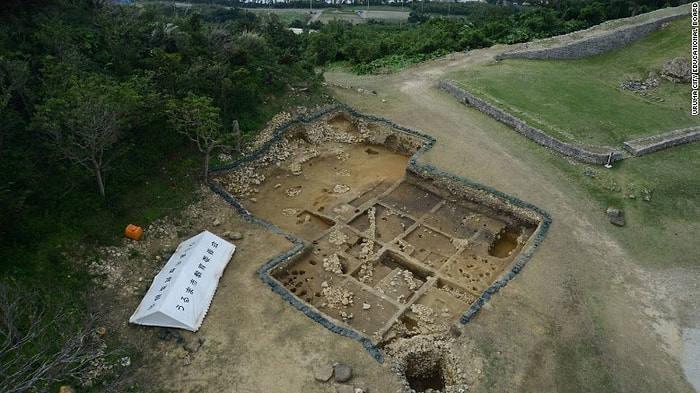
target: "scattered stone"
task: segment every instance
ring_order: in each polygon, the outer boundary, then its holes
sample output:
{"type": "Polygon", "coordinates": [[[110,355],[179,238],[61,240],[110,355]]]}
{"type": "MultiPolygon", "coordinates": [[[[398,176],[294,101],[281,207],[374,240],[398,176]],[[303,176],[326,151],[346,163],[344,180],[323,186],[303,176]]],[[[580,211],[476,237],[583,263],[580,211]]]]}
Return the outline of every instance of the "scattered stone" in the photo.
{"type": "Polygon", "coordinates": [[[179,332],[176,331],[172,333],[172,337],[176,339],[176,343],[179,344],[185,344],[186,340],[184,338],[179,332]]]}
{"type": "Polygon", "coordinates": [[[323,265],[324,270],[334,273],[338,275],[343,275],[343,267],[338,254],[334,253],[328,257],[323,259],[323,265]]]}
{"type": "Polygon", "coordinates": [[[250,198],[250,200],[249,198],[250,202],[255,203],[257,203],[257,198],[250,198]]]}
{"type": "Polygon", "coordinates": [[[676,83],[689,83],[691,78],[691,72],[689,63],[687,59],[682,57],[677,57],[667,62],[662,68],[661,73],[660,71],[661,76],[670,81],[676,83]]]}
{"type": "Polygon", "coordinates": [[[349,381],[352,377],[352,368],[344,364],[338,363],[333,366],[334,372],[334,380],[341,383],[349,381]]]}
{"type": "Polygon", "coordinates": [[[356,382],[355,391],[354,393],[369,393],[370,390],[369,389],[368,385],[364,382],[360,382],[358,385],[356,382]]]}
{"type": "Polygon", "coordinates": [[[286,190],[285,193],[288,197],[294,197],[298,195],[302,192],[302,190],[301,186],[296,186],[298,187],[293,187],[286,190]]]}
{"type": "Polygon", "coordinates": [[[196,352],[200,349],[205,340],[203,337],[198,337],[192,342],[188,344],[183,348],[191,353],[196,352]]]}
{"type": "Polygon", "coordinates": [[[659,86],[659,81],[654,72],[653,71],[649,73],[647,78],[644,82],[645,85],[649,88],[655,88],[659,86]]]}
{"type": "Polygon", "coordinates": [[[123,367],[127,367],[131,365],[131,361],[130,357],[126,356],[127,357],[122,357],[120,360],[120,365],[123,367]]]}
{"type": "Polygon", "coordinates": [[[218,218],[214,220],[212,224],[212,225],[216,227],[217,226],[221,225],[221,222],[218,218]]]}
{"type": "Polygon", "coordinates": [[[289,217],[294,216],[295,216],[302,211],[301,210],[296,208],[284,208],[286,209],[282,209],[282,214],[289,217]]]}
{"type": "Polygon", "coordinates": [[[350,189],[350,187],[348,185],[344,184],[339,184],[334,186],[333,191],[334,193],[339,194],[348,192],[350,189]]]}
{"type": "Polygon", "coordinates": [[[99,327],[95,329],[96,334],[98,334],[100,336],[104,336],[106,334],[107,330],[105,327],[99,327]]]}
{"type": "Polygon", "coordinates": [[[228,234],[228,238],[231,240],[239,240],[243,239],[243,234],[240,232],[232,232],[228,234]]]}
{"type": "Polygon", "coordinates": [[[76,393],[76,390],[70,386],[68,386],[64,385],[59,388],[59,393],[76,393]]]}
{"type": "Polygon", "coordinates": [[[189,352],[183,348],[178,348],[176,352],[176,355],[178,359],[184,359],[189,356],[189,352]]]}
{"type": "Polygon", "coordinates": [[[620,227],[624,227],[625,225],[625,221],[623,217],[611,217],[610,220],[611,223],[616,226],[620,227]]]}
{"type": "Polygon", "coordinates": [[[622,211],[619,209],[612,207],[608,207],[606,211],[607,216],[612,218],[613,217],[621,217],[622,215],[622,211]]]}
{"type": "Polygon", "coordinates": [[[336,393],[355,393],[355,389],[353,386],[349,385],[341,384],[343,385],[338,385],[335,387],[336,391],[336,393]]]}
{"type": "Polygon", "coordinates": [[[183,365],[186,366],[190,365],[191,363],[191,358],[189,354],[187,354],[183,359],[183,365]]]}
{"type": "Polygon", "coordinates": [[[365,310],[369,310],[371,307],[372,306],[368,303],[363,303],[362,307],[364,311],[365,310]]]}
{"type": "Polygon", "coordinates": [[[171,331],[166,329],[164,329],[159,332],[158,337],[162,340],[170,340],[173,336],[171,331]]]}
{"type": "Polygon", "coordinates": [[[646,84],[639,81],[631,80],[627,80],[620,85],[620,87],[626,90],[635,91],[644,91],[648,89],[650,87],[646,85],[646,84]]]}
{"type": "Polygon", "coordinates": [[[317,381],[326,382],[333,376],[334,370],[333,366],[330,364],[325,364],[314,368],[313,373],[314,373],[314,377],[317,381]]]}

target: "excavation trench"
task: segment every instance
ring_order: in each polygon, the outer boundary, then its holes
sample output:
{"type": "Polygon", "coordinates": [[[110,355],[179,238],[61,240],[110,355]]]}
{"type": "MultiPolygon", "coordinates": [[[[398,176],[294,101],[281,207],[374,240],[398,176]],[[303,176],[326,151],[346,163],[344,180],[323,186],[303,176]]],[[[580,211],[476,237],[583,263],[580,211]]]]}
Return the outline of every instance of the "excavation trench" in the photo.
{"type": "MultiPolygon", "coordinates": [[[[523,252],[534,248],[534,238],[541,239],[546,218],[540,210],[489,189],[417,164],[413,161],[431,141],[429,137],[413,133],[382,120],[366,118],[343,109],[329,112],[312,122],[300,122],[287,127],[262,156],[213,174],[214,183],[233,197],[252,215],[297,238],[303,246],[298,253],[275,264],[265,272],[275,285],[282,285],[290,299],[296,300],[313,314],[366,338],[374,345],[381,347],[419,335],[445,333],[481,304],[518,272],[527,258],[523,252]]],[[[416,391],[423,389],[441,390],[445,383],[438,360],[434,368],[420,373],[414,362],[424,354],[407,358],[406,378],[416,391]]]]}

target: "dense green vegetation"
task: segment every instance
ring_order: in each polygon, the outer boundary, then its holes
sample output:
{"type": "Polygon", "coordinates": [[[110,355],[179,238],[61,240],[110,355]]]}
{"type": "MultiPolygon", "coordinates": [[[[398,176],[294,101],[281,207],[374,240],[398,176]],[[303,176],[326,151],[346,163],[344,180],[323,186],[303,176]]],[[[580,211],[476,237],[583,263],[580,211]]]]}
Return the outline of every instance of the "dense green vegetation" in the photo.
{"type": "Polygon", "coordinates": [[[671,23],[664,29],[626,48],[598,56],[577,60],[558,61],[530,60],[509,60],[472,68],[459,76],[460,84],[467,90],[482,96],[505,110],[522,118],[530,124],[562,139],[597,145],[620,146],[624,141],[698,124],[690,112],[690,85],[668,82],[657,75],[666,61],[687,55],[687,39],[685,35],[690,20],[685,18],[671,23]],[[635,91],[625,90],[619,86],[626,81],[643,81],[648,78],[650,72],[654,73],[660,85],[642,95],[635,91]]]}
{"type": "MultiPolygon", "coordinates": [[[[359,72],[376,72],[445,54],[505,42],[516,42],[568,32],[605,20],[626,16],[668,4],[649,0],[618,0],[611,2],[579,0],[556,0],[542,6],[417,2],[405,5],[412,13],[407,24],[372,22],[356,26],[342,21],[308,25],[304,13],[284,20],[273,13],[246,12],[237,1],[201,2],[206,4],[182,8],[173,3],[141,2],[138,6],[113,4],[103,0],[13,0],[0,2],[0,249],[0,303],[17,313],[0,313],[0,377],[6,386],[22,386],[17,378],[31,375],[30,385],[39,390],[54,389],[57,381],[74,382],[79,368],[90,360],[84,357],[60,364],[41,375],[32,374],[42,361],[50,362],[70,337],[84,336],[91,322],[88,302],[78,301],[90,283],[82,263],[90,260],[95,246],[113,243],[130,221],[145,225],[151,220],[174,213],[191,200],[209,162],[221,148],[235,155],[280,106],[321,102],[320,76],[314,67],[340,63],[352,65],[359,72]],[[22,348],[3,345],[15,339],[8,331],[38,338],[22,348]],[[286,28],[290,25],[317,28],[317,33],[296,35],[286,28]],[[302,87],[302,96],[291,94],[292,88],[302,87]]],[[[284,5],[305,9],[309,2],[294,2],[284,5]]]]}
{"type": "Polygon", "coordinates": [[[140,197],[142,205],[152,205],[151,197],[139,193],[145,182],[165,183],[158,191],[166,193],[168,183],[174,182],[172,190],[190,190],[193,183],[184,175],[192,167],[181,163],[193,153],[186,136],[173,130],[167,116],[170,105],[191,97],[205,97],[207,106],[216,111],[213,127],[221,134],[231,133],[231,123],[237,121],[242,131],[236,136],[245,142],[269,117],[269,103],[293,86],[315,87],[319,80],[311,64],[302,59],[302,42],[272,15],[262,19],[240,10],[238,17],[226,23],[208,24],[196,12],[185,18],[166,18],[156,6],[130,7],[84,1],[44,1],[8,8],[3,14],[0,66],[1,117],[0,160],[0,202],[3,272],[31,274],[34,264],[23,263],[31,250],[59,234],[72,233],[77,240],[102,241],[110,238],[125,220],[139,218],[133,197],[140,197]],[[95,221],[85,215],[86,209],[98,217],[95,221]]]}
{"type": "MultiPolygon", "coordinates": [[[[101,1],[79,0],[4,1],[0,7],[0,224],[0,379],[8,391],[26,391],[27,380],[35,389],[57,391],[53,381],[75,382],[76,368],[86,364],[86,358],[63,360],[63,343],[84,343],[72,339],[84,333],[80,324],[89,324],[89,304],[78,301],[89,286],[85,263],[91,260],[95,245],[109,244],[120,238],[128,222],[146,225],[152,220],[176,212],[193,198],[195,188],[202,182],[202,156],[208,161],[225,144],[234,156],[267,120],[294,87],[302,87],[312,95],[321,82],[312,65],[303,59],[303,42],[273,15],[259,17],[239,9],[223,15],[205,14],[223,19],[211,24],[199,13],[171,17],[169,8],[161,5],[122,6],[101,1]],[[190,140],[200,141],[201,153],[190,140]],[[35,337],[24,342],[20,337],[35,337]]],[[[92,349],[74,346],[78,352],[92,349]]]]}
{"type": "Polygon", "coordinates": [[[609,20],[634,15],[638,13],[668,5],[680,5],[680,1],[665,2],[651,1],[633,1],[621,0],[609,2],[578,0],[549,1],[547,6],[505,6],[487,3],[413,2],[409,4],[411,12],[408,25],[370,21],[365,24],[353,26],[350,22],[334,21],[322,27],[319,32],[310,36],[307,51],[318,65],[339,62],[353,66],[358,73],[369,73],[393,68],[409,63],[436,57],[449,53],[484,47],[500,43],[516,43],[576,31],[609,20]]]}

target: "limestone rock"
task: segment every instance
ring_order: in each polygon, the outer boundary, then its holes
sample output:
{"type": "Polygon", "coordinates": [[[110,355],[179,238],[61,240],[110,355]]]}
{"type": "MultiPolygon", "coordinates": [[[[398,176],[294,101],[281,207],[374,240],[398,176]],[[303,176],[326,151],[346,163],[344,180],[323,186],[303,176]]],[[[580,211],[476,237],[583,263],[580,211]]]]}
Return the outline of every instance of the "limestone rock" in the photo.
{"type": "Polygon", "coordinates": [[[334,365],[333,370],[334,368],[334,377],[335,381],[341,383],[349,381],[352,377],[352,370],[350,366],[343,364],[339,363],[334,365]]]}
{"type": "Polygon", "coordinates": [[[176,355],[178,359],[184,359],[189,356],[189,352],[183,348],[178,348],[177,352],[176,350],[176,355]]]}
{"type": "Polygon", "coordinates": [[[682,57],[677,57],[667,62],[663,67],[661,71],[661,76],[670,81],[676,83],[689,83],[691,76],[690,67],[689,63],[687,59],[682,57]]]}
{"type": "Polygon", "coordinates": [[[625,221],[623,217],[611,217],[610,220],[611,223],[616,226],[620,227],[624,227],[625,225],[625,221]]]}
{"type": "Polygon", "coordinates": [[[612,218],[613,217],[621,217],[622,215],[622,211],[619,209],[612,207],[608,207],[606,211],[607,216],[612,218]]]}
{"type": "Polygon", "coordinates": [[[192,342],[184,346],[184,349],[190,352],[190,353],[197,352],[205,340],[203,337],[199,337],[192,342]]]}
{"type": "Polygon", "coordinates": [[[659,81],[656,76],[657,75],[653,72],[649,72],[647,79],[643,83],[649,88],[655,88],[659,86],[659,81]]]}
{"type": "Polygon", "coordinates": [[[354,393],[368,393],[371,391],[370,390],[366,382],[360,382],[358,383],[354,383],[354,393]]]}
{"type": "Polygon", "coordinates": [[[337,385],[335,389],[336,389],[336,393],[355,393],[355,390],[353,386],[349,385],[343,385],[337,385]]]}
{"type": "Polygon", "coordinates": [[[239,240],[243,239],[243,234],[240,232],[229,232],[227,235],[227,237],[231,240],[239,240]]]}
{"type": "Polygon", "coordinates": [[[326,382],[333,376],[334,370],[333,366],[329,364],[325,364],[314,368],[313,373],[314,373],[314,377],[317,381],[326,382]]]}

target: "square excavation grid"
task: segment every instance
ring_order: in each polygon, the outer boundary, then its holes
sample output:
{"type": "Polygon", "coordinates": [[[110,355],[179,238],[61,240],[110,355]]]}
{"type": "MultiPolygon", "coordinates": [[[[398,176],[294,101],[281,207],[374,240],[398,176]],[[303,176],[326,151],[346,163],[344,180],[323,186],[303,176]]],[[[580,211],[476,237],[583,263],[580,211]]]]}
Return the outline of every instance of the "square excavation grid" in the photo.
{"type": "Polygon", "coordinates": [[[311,224],[303,231],[305,235],[319,234],[301,253],[286,263],[276,266],[270,273],[286,288],[301,300],[311,305],[325,315],[366,335],[376,344],[385,343],[395,338],[444,330],[457,321],[482,293],[512,267],[514,260],[536,229],[536,224],[512,217],[472,202],[447,199],[404,177],[393,182],[378,181],[368,189],[345,200],[339,198],[322,212],[300,211],[298,219],[311,224]],[[334,211],[344,214],[325,215],[334,211]]]}
{"type": "Polygon", "coordinates": [[[217,187],[228,192],[243,213],[264,221],[272,230],[284,232],[302,248],[291,256],[281,255],[258,270],[262,279],[303,312],[333,331],[361,340],[377,360],[382,357],[375,348],[404,337],[447,331],[453,323],[467,321],[491,293],[513,277],[540,241],[550,221],[546,213],[526,203],[419,164],[415,160],[431,143],[429,137],[374,119],[359,117],[343,111],[331,111],[312,122],[294,123],[266,145],[268,150],[211,177],[217,187]]]}

